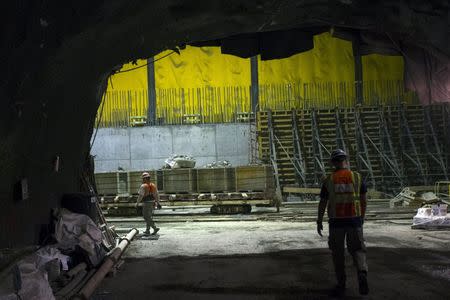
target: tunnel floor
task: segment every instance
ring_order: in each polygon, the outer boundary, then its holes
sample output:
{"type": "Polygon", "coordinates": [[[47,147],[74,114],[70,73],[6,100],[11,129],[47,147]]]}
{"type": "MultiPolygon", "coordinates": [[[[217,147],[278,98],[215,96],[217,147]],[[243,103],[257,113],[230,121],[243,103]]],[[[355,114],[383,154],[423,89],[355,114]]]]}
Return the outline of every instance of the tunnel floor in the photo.
{"type": "MultiPolygon", "coordinates": [[[[329,251],[326,247],[326,237],[321,239],[315,236],[314,224],[297,224],[282,222],[251,222],[227,224],[209,223],[197,224],[168,224],[154,240],[135,240],[125,255],[125,263],[116,275],[105,279],[92,299],[328,299],[329,290],[334,284],[334,275],[329,251]]],[[[349,256],[346,261],[348,281],[347,299],[448,299],[450,288],[450,239],[448,231],[425,231],[411,230],[406,224],[368,223],[365,230],[368,253],[370,296],[361,297],[358,293],[355,273],[349,256]]]]}

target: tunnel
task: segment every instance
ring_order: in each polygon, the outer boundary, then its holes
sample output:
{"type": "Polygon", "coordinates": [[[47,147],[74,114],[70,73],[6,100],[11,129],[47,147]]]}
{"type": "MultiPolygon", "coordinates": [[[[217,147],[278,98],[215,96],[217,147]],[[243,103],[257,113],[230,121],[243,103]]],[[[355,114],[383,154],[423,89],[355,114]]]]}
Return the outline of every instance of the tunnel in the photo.
{"type": "MultiPolygon", "coordinates": [[[[164,51],[172,51],[175,55],[187,47],[221,46],[222,52],[245,58],[260,55],[266,60],[282,58],[312,49],[313,36],[325,32],[352,43],[355,59],[369,53],[401,55],[405,62],[404,81],[410,83],[407,88],[416,92],[422,106],[450,102],[449,39],[449,6],[447,1],[437,0],[425,2],[404,0],[400,1],[358,1],[346,0],[324,1],[274,1],[264,0],[196,1],[188,0],[148,1],[61,1],[48,0],[38,2],[18,1],[3,3],[5,15],[2,21],[2,56],[0,128],[0,234],[0,249],[20,248],[39,244],[45,240],[51,218],[51,209],[60,206],[61,196],[67,193],[86,192],[82,179],[89,168],[92,136],[96,129],[96,116],[108,86],[108,80],[127,63],[153,57],[164,51]]],[[[355,62],[355,75],[362,70],[355,62]]],[[[448,145],[449,136],[446,141],[438,141],[448,145]]]]}

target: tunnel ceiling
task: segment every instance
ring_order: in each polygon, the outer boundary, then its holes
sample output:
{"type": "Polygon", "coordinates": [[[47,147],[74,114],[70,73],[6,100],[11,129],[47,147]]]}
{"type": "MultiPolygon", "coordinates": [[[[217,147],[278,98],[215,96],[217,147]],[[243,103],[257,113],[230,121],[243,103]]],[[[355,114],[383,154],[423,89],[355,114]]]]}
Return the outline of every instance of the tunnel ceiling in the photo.
{"type": "Polygon", "coordinates": [[[400,46],[404,44],[412,44],[420,47],[444,60],[448,60],[450,56],[449,31],[449,3],[445,0],[423,1],[355,1],[351,0],[329,1],[252,0],[246,1],[200,1],[196,0],[124,1],[70,1],[44,0],[36,3],[25,1],[15,1],[11,4],[6,4],[8,13],[2,21],[2,55],[5,72],[1,74],[2,92],[11,97],[18,97],[37,69],[56,63],[65,55],[73,58],[84,55],[93,57],[99,54],[103,57],[97,57],[99,71],[106,72],[114,66],[138,58],[146,58],[162,50],[187,43],[215,40],[239,34],[286,30],[295,28],[332,27],[370,32],[380,39],[391,39],[400,46]]]}
{"type": "Polygon", "coordinates": [[[22,1],[3,2],[1,53],[0,97],[0,234],[3,238],[0,247],[35,242],[39,225],[46,223],[50,208],[56,206],[60,193],[79,190],[78,181],[84,160],[89,150],[89,142],[97,109],[109,74],[126,62],[155,55],[163,50],[189,43],[217,40],[241,34],[287,30],[297,28],[334,28],[360,30],[387,37],[399,45],[410,44],[420,47],[447,63],[450,53],[448,34],[448,0],[424,1],[324,1],[224,0],[218,1],[184,0],[112,0],[108,1],[74,0],[60,1],[56,0],[22,1]],[[24,178],[28,179],[29,199],[23,200],[17,199],[17,182],[24,178]],[[51,166],[56,156],[61,157],[61,171],[55,172],[51,166]],[[14,232],[22,232],[19,237],[14,232]]]}

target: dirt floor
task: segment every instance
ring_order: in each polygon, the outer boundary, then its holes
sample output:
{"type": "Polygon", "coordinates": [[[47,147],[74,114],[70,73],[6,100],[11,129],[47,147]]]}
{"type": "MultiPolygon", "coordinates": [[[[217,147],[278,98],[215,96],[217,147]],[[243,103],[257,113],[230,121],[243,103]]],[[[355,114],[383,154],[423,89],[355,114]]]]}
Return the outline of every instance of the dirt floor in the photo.
{"type": "MultiPolygon", "coordinates": [[[[328,290],[335,284],[330,254],[326,247],[326,230],[324,238],[317,237],[313,223],[261,222],[218,222],[210,223],[161,224],[161,234],[150,240],[139,239],[133,242],[125,256],[126,262],[116,276],[107,278],[98,289],[93,299],[328,299],[328,290]]],[[[425,231],[411,230],[408,225],[385,222],[370,222],[364,227],[368,250],[370,296],[360,297],[357,291],[355,274],[348,256],[348,299],[448,299],[450,292],[450,235],[448,231],[425,231]]]]}

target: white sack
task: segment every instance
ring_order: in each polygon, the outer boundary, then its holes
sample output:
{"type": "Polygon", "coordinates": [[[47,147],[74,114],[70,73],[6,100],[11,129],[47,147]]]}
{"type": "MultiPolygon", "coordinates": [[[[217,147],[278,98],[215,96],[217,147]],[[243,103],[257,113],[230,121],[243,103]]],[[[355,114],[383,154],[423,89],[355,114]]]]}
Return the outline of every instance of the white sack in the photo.
{"type": "Polygon", "coordinates": [[[63,270],[67,271],[68,269],[68,262],[69,256],[64,255],[56,248],[52,246],[46,246],[36,251],[37,259],[36,264],[39,269],[42,269],[45,265],[48,262],[55,259],[58,259],[62,266],[63,270]]]}
{"type": "Polygon", "coordinates": [[[55,237],[58,242],[58,248],[65,249],[74,249],[75,246],[78,245],[89,253],[95,253],[95,248],[102,243],[102,233],[96,224],[86,215],[73,213],[68,210],[63,208],[59,212],[55,230],[55,237]]]}

